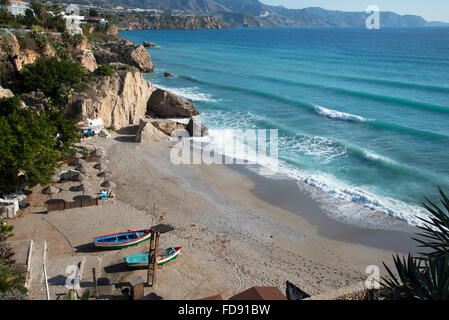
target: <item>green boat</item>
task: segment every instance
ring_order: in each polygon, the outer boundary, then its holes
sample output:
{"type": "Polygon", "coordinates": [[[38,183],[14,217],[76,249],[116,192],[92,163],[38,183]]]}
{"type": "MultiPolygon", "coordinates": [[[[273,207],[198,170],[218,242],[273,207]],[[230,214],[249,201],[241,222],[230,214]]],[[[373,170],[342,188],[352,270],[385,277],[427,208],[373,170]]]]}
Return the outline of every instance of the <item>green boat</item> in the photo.
{"type": "MultiPolygon", "coordinates": [[[[141,268],[148,267],[149,252],[144,253],[136,254],[127,256],[126,255],[125,260],[128,266],[132,268],[141,268]]],[[[179,247],[171,247],[167,249],[164,255],[160,256],[158,262],[158,266],[165,264],[177,258],[183,246],[179,247]]]]}

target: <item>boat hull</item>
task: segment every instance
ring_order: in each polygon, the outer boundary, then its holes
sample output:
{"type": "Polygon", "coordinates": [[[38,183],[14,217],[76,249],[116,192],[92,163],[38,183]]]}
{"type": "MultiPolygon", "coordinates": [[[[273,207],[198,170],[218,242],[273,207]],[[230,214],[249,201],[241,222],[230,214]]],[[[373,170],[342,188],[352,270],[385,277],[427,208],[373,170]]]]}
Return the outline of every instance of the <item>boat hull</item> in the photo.
{"type": "Polygon", "coordinates": [[[119,242],[102,242],[98,239],[111,238],[112,238],[115,236],[125,235],[128,234],[133,233],[133,231],[129,232],[121,233],[94,238],[93,242],[95,247],[98,249],[104,250],[108,250],[121,249],[137,245],[151,238],[151,231],[147,230],[135,231],[134,232],[146,232],[143,236],[138,238],[134,240],[119,242]]]}
{"type": "MultiPolygon", "coordinates": [[[[148,266],[148,255],[149,257],[148,251],[147,253],[134,255],[125,257],[125,261],[130,268],[147,268],[148,266]],[[131,262],[135,259],[132,258],[137,258],[137,260],[142,260],[139,262],[131,262]]],[[[160,258],[157,265],[161,266],[171,261],[176,259],[181,251],[182,247],[177,247],[179,248],[175,248],[175,252],[171,255],[163,258],[160,258]]]]}

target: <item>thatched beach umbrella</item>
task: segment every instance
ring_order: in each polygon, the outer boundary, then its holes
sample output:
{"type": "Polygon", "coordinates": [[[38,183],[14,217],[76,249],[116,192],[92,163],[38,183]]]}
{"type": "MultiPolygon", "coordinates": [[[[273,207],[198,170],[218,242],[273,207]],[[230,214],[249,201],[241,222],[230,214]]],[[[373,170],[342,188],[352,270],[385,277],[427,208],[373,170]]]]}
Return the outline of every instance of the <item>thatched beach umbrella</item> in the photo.
{"type": "Polygon", "coordinates": [[[101,171],[105,171],[103,170],[107,169],[107,166],[102,162],[98,162],[100,163],[97,163],[94,167],[97,169],[101,171]]]}
{"type": "Polygon", "coordinates": [[[52,195],[57,193],[60,192],[60,189],[56,187],[52,186],[50,186],[48,187],[43,189],[42,192],[42,193],[47,194],[51,195],[50,196],[51,199],[52,195]]]}
{"type": "Polygon", "coordinates": [[[76,170],[84,174],[86,174],[87,170],[86,166],[82,164],[80,166],[79,164],[76,168],[76,170]]]}
{"type": "Polygon", "coordinates": [[[101,184],[102,187],[109,188],[115,188],[116,186],[117,185],[113,182],[109,180],[110,181],[106,181],[101,184]]]}
{"type": "Polygon", "coordinates": [[[86,178],[86,176],[80,172],[81,173],[79,173],[75,176],[73,180],[80,182],[83,182],[86,178]]]}
{"type": "Polygon", "coordinates": [[[78,189],[78,190],[83,192],[83,197],[85,193],[92,193],[92,189],[87,185],[85,184],[81,184],[78,189]]]}
{"type": "Polygon", "coordinates": [[[112,172],[108,171],[104,171],[98,174],[98,176],[102,178],[108,178],[112,176],[112,172]]]}

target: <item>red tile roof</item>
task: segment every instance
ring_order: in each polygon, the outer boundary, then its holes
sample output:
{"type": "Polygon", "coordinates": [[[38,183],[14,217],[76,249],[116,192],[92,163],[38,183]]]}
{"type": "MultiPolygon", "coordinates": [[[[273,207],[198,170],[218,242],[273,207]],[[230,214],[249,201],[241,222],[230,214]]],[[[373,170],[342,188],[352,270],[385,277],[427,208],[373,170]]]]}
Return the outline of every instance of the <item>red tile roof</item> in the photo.
{"type": "Polygon", "coordinates": [[[233,296],[228,300],[287,300],[284,294],[276,287],[253,287],[233,296]]]}
{"type": "Polygon", "coordinates": [[[223,300],[222,296],[220,295],[214,295],[216,296],[212,296],[199,299],[197,300],[223,300]]]}

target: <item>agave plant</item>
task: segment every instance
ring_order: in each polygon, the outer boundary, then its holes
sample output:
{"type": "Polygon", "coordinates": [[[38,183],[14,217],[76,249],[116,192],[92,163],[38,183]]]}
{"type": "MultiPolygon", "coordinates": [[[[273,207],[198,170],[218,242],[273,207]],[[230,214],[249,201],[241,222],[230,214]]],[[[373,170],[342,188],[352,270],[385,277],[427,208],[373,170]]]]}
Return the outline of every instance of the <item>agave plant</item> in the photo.
{"type": "Polygon", "coordinates": [[[412,238],[420,244],[419,247],[429,249],[416,257],[409,254],[407,258],[403,257],[402,259],[397,255],[393,258],[398,277],[393,273],[384,262],[383,263],[388,273],[389,277],[382,277],[382,285],[388,289],[392,295],[394,299],[449,300],[449,200],[442,190],[439,189],[444,210],[426,198],[428,204],[422,203],[423,207],[431,214],[429,220],[418,218],[426,224],[419,228],[423,232],[418,234],[422,239],[412,238]]]}
{"type": "Polygon", "coordinates": [[[90,295],[90,291],[88,290],[84,291],[84,292],[81,297],[78,296],[78,292],[77,291],[73,289],[69,289],[69,290],[65,296],[64,294],[63,300],[89,300],[90,295]]]}
{"type": "Polygon", "coordinates": [[[421,244],[419,247],[427,248],[431,251],[422,253],[423,256],[434,257],[449,254],[449,200],[442,190],[439,187],[439,192],[441,196],[441,202],[444,208],[444,210],[426,198],[428,204],[424,203],[422,205],[431,215],[430,220],[417,217],[426,224],[424,226],[419,228],[424,232],[417,234],[423,238],[422,240],[414,238],[413,239],[421,244]]]}
{"type": "Polygon", "coordinates": [[[394,261],[398,277],[384,264],[390,278],[382,278],[384,286],[390,289],[394,299],[409,299],[432,300],[449,300],[449,255],[443,255],[426,259],[416,258],[409,254],[407,258],[403,257],[402,260],[398,255],[394,257],[394,261]]]}

